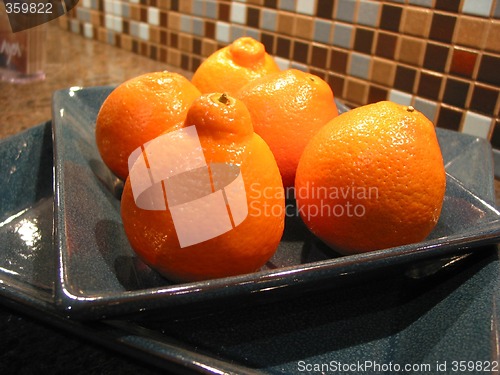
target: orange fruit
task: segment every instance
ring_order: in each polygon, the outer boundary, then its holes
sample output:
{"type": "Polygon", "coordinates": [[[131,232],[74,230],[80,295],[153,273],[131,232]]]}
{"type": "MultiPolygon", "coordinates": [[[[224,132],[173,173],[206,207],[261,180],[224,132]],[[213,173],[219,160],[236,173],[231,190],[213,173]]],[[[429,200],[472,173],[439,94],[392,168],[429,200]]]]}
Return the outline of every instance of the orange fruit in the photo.
{"type": "Polygon", "coordinates": [[[207,58],[202,63],[196,70],[191,81],[203,93],[220,92],[224,92],[230,95],[234,95],[238,89],[247,83],[257,78],[280,70],[273,58],[267,53],[263,44],[250,37],[242,37],[237,39],[231,44],[216,51],[207,58]]]}
{"type": "Polygon", "coordinates": [[[340,252],[347,254],[364,252],[419,242],[425,239],[435,226],[439,218],[445,193],[446,178],[442,155],[433,124],[423,115],[412,107],[385,101],[363,106],[340,115],[321,128],[305,148],[297,170],[295,191],[298,209],[303,220],[313,233],[340,252]]]}
{"type": "Polygon", "coordinates": [[[173,168],[184,168],[187,162],[197,162],[198,168],[189,167],[187,172],[177,174],[163,181],[159,191],[160,200],[167,201],[163,210],[149,210],[140,208],[133,187],[136,170],[141,163],[136,161],[125,184],[121,202],[121,213],[126,234],[132,247],[140,258],[167,278],[176,281],[192,281],[229,276],[253,272],[262,267],[275,252],[283,234],[285,212],[284,191],[276,161],[267,144],[253,130],[249,113],[241,101],[219,93],[201,95],[190,107],[182,130],[188,132],[195,126],[197,137],[192,138],[180,131],[166,132],[157,139],[169,139],[168,147],[158,147],[171,156],[153,159],[151,148],[156,140],[151,142],[143,149],[150,169],[154,163],[162,164],[157,170],[168,172],[173,168]],[[220,212],[207,200],[224,189],[232,221],[231,229],[219,235],[208,235],[206,229],[222,228],[221,219],[225,218],[226,208],[220,212]],[[228,186],[234,178],[223,171],[217,175],[216,168],[239,172],[239,190],[228,186]],[[194,139],[198,139],[203,155],[185,146],[194,139]],[[212,172],[208,189],[206,180],[200,177],[207,170],[205,162],[212,172]],[[180,215],[184,215],[185,222],[176,221],[180,215]],[[200,233],[203,240],[195,239],[200,233]],[[179,202],[171,204],[178,197],[179,202]]]}
{"type": "Polygon", "coordinates": [[[283,180],[284,187],[293,187],[296,169],[301,155],[307,143],[319,128],[338,115],[333,93],[329,85],[321,78],[312,74],[294,69],[289,69],[262,77],[247,84],[235,95],[244,102],[250,112],[255,131],[267,142],[276,158],[283,180]]]}
{"type": "Polygon", "coordinates": [[[101,107],[96,120],[96,141],[99,152],[104,162],[111,170],[115,174],[123,180],[128,176],[128,159],[133,150],[156,137],[168,129],[181,127],[186,115],[188,107],[201,93],[189,80],[180,74],[166,71],[147,73],[131,79],[117,86],[104,101],[101,107]]]}

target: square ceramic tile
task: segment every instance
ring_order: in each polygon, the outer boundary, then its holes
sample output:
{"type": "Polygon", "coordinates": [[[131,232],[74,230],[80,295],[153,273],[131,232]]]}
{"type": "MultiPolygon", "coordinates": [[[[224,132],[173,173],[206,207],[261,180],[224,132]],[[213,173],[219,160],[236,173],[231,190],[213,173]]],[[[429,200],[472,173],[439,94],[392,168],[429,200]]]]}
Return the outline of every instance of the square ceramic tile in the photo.
{"type": "Polygon", "coordinates": [[[348,49],[352,48],[352,42],[353,26],[346,24],[335,23],[334,28],[333,39],[333,43],[335,46],[342,47],[348,49]]]}
{"type": "Polygon", "coordinates": [[[483,138],[488,139],[490,133],[491,125],[492,121],[490,117],[485,116],[472,112],[468,111],[466,113],[464,122],[462,130],[465,133],[479,137],[483,138]]]}
{"type": "Polygon", "coordinates": [[[425,99],[424,98],[416,97],[414,103],[414,107],[423,114],[431,121],[434,122],[435,120],[436,115],[437,111],[437,104],[436,102],[425,99]]]}
{"type": "Polygon", "coordinates": [[[336,8],[335,19],[338,20],[353,23],[354,21],[357,2],[356,0],[336,0],[336,8]]]}
{"type": "Polygon", "coordinates": [[[464,0],[462,11],[463,13],[485,17],[489,17],[492,7],[493,0],[464,0]]]}
{"type": "Polygon", "coordinates": [[[261,28],[265,30],[274,31],[276,31],[277,27],[277,12],[273,10],[265,9],[262,11],[261,18],[261,28]]]}
{"type": "Polygon", "coordinates": [[[278,0],[278,6],[280,10],[286,10],[284,11],[294,12],[296,8],[295,0],[278,0]]]}
{"type": "Polygon", "coordinates": [[[296,5],[296,11],[299,13],[309,15],[314,15],[315,13],[315,5],[316,1],[306,0],[297,0],[296,5]]]}
{"type": "Polygon", "coordinates": [[[153,25],[158,26],[160,23],[160,16],[159,18],[160,13],[158,8],[152,7],[148,7],[148,23],[153,25]]]}
{"type": "Polygon", "coordinates": [[[222,43],[226,43],[230,42],[230,24],[225,22],[218,21],[216,24],[216,40],[222,43]]]}
{"type": "Polygon", "coordinates": [[[200,0],[205,3],[204,16],[211,19],[217,19],[217,5],[216,1],[212,0],[200,0]]]}
{"type": "Polygon", "coordinates": [[[330,40],[332,28],[332,22],[319,19],[314,22],[314,28],[313,35],[314,41],[320,42],[323,43],[330,43],[330,40]]]}
{"type": "Polygon", "coordinates": [[[83,28],[84,36],[89,39],[92,39],[94,35],[93,30],[92,24],[86,23],[83,28]]]}
{"type": "Polygon", "coordinates": [[[180,31],[184,32],[185,33],[191,33],[192,31],[192,17],[187,15],[181,14],[180,19],[180,31]]]}
{"type": "Polygon", "coordinates": [[[370,56],[363,54],[352,52],[350,58],[350,65],[349,74],[359,78],[368,79],[369,76],[371,59],[370,56]]]}
{"type": "Polygon", "coordinates": [[[412,96],[409,94],[405,92],[400,91],[393,89],[392,88],[389,92],[389,100],[402,105],[411,105],[412,101],[412,96]]]}
{"type": "Polygon", "coordinates": [[[359,2],[357,16],[357,22],[362,25],[370,26],[374,27],[378,26],[380,10],[381,7],[379,2],[368,0],[361,0],[359,2]]]}
{"type": "Polygon", "coordinates": [[[246,21],[246,10],[247,8],[245,4],[235,3],[234,2],[231,4],[230,21],[232,22],[240,24],[244,24],[246,21]]]}

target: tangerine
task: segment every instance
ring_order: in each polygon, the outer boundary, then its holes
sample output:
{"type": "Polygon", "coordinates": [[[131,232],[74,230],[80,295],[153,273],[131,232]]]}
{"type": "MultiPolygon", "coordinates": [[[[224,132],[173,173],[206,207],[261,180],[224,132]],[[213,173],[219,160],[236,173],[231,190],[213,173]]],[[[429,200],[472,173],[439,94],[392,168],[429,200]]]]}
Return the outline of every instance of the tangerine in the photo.
{"type": "Polygon", "coordinates": [[[446,185],[446,176],[441,152],[434,126],[423,114],[411,107],[383,101],[354,109],[338,116],[317,132],[303,152],[297,171],[295,192],[300,214],[306,225],[322,240],[342,253],[348,254],[364,252],[419,242],[425,239],[436,225],[442,208],[446,185]]]}
{"type": "MultiPolygon", "coordinates": [[[[263,139],[254,132],[248,111],[242,102],[224,94],[213,93],[199,96],[189,108],[182,132],[176,131],[165,132],[162,136],[171,137],[172,142],[166,147],[160,148],[172,156],[159,161],[162,165],[156,169],[168,172],[187,161],[183,155],[190,154],[190,159],[197,167],[160,182],[160,200],[168,202],[163,210],[147,210],[139,207],[133,188],[137,160],[125,184],[121,204],[121,213],[126,234],[132,247],[141,259],[169,279],[183,282],[230,276],[253,272],[262,267],[275,252],[283,234],[285,208],[284,191],[278,167],[271,151],[263,139]],[[224,195],[225,205],[230,213],[231,228],[220,235],[212,235],[210,231],[222,228],[227,209],[217,211],[213,199],[217,194],[224,195]],[[228,176],[227,170],[236,171],[239,176],[239,187],[232,182],[235,175],[228,176]],[[186,131],[194,126],[197,135],[190,140],[186,131]],[[192,149],[198,138],[203,155],[192,149]],[[207,170],[211,173],[208,184],[206,178],[207,170]],[[179,216],[183,216],[184,221],[178,221],[179,216]],[[191,143],[190,150],[185,146],[191,143]],[[175,178],[180,178],[174,185],[175,178]]],[[[152,151],[153,141],[143,149],[149,168],[153,168],[152,151]]]]}
{"type": "Polygon", "coordinates": [[[289,187],[294,187],[295,173],[300,157],[307,143],[316,132],[329,121],[338,115],[338,110],[334,100],[334,95],[329,85],[322,79],[315,75],[295,69],[289,69],[264,76],[247,84],[237,93],[237,97],[243,101],[250,112],[255,131],[267,142],[274,154],[281,172],[284,186],[289,187]]]}
{"type": "Polygon", "coordinates": [[[156,137],[168,129],[176,129],[182,126],[189,106],[201,93],[189,80],[182,75],[174,72],[163,71],[143,74],[126,81],[116,87],[104,101],[99,111],[96,121],[96,141],[99,152],[105,164],[120,178],[125,180],[128,175],[128,159],[133,150],[156,137]]]}
{"type": "Polygon", "coordinates": [[[202,93],[219,92],[224,92],[230,95],[234,95],[238,89],[248,82],[272,72],[276,72],[280,70],[274,59],[267,53],[263,44],[250,37],[241,37],[232,42],[231,44],[216,51],[207,58],[202,63],[195,71],[191,81],[202,93]]]}

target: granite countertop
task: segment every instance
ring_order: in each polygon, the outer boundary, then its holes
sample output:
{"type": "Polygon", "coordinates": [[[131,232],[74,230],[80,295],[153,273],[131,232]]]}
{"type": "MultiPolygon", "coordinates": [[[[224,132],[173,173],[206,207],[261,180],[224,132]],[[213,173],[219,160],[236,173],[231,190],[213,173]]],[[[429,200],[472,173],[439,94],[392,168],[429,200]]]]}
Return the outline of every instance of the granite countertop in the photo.
{"type": "Polygon", "coordinates": [[[54,91],[76,86],[82,87],[108,85],[116,85],[130,78],[150,71],[171,70],[190,76],[187,72],[113,46],[91,40],[62,29],[57,24],[57,20],[47,24],[46,55],[46,79],[42,81],[24,84],[15,84],[0,82],[0,103],[3,103],[0,115],[0,139],[16,133],[50,119],[51,115],[51,98],[54,91]]]}

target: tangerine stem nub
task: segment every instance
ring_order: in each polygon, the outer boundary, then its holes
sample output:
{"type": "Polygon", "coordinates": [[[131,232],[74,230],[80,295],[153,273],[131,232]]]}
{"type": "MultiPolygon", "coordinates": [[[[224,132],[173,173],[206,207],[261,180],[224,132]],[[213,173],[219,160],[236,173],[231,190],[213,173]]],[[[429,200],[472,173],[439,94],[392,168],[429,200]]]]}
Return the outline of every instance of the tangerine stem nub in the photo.
{"type": "Polygon", "coordinates": [[[414,110],[415,110],[413,106],[409,105],[411,106],[408,106],[406,110],[409,112],[414,112],[414,110]]]}
{"type": "Polygon", "coordinates": [[[223,104],[229,104],[229,99],[227,94],[226,93],[222,93],[220,97],[218,99],[219,102],[223,104]]]}

